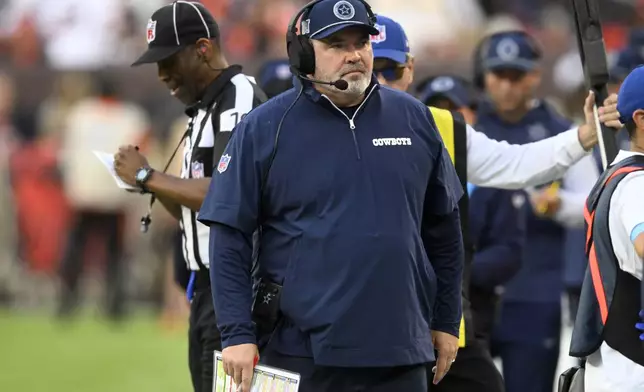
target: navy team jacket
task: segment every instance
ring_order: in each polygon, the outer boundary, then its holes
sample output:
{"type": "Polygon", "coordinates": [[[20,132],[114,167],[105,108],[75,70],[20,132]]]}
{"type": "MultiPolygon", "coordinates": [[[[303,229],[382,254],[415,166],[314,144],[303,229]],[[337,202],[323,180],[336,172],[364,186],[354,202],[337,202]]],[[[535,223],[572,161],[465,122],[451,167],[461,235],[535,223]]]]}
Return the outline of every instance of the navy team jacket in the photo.
{"type": "MultiPolygon", "coordinates": [[[[527,222],[527,238],[524,250],[522,267],[516,276],[507,284],[503,302],[532,302],[559,304],[563,287],[563,278],[565,229],[553,220],[538,218],[531,209],[528,215],[527,222]]],[[[485,101],[479,108],[477,130],[484,132],[488,137],[498,140],[505,140],[512,144],[523,144],[553,136],[567,130],[572,126],[571,122],[561,116],[545,103],[541,102],[524,116],[518,123],[512,124],[505,122],[497,116],[489,102],[485,101]]]]}
{"type": "Polygon", "coordinates": [[[496,322],[497,311],[499,296],[496,292],[497,287],[503,286],[520,270],[523,250],[525,245],[526,225],[526,220],[529,209],[529,202],[524,191],[519,190],[515,191],[491,188],[483,188],[468,184],[468,191],[470,195],[470,234],[476,250],[473,258],[470,288],[472,307],[474,313],[475,331],[476,337],[487,342],[490,338],[496,322]]]}
{"type": "Polygon", "coordinates": [[[304,92],[284,118],[276,145],[276,132],[286,110],[297,99],[299,86],[271,99],[248,114],[237,127],[221,161],[198,217],[211,227],[210,268],[214,304],[224,347],[256,341],[251,319],[252,289],[251,284],[252,234],[261,225],[257,266],[262,277],[283,285],[280,307],[285,319],[268,346],[282,354],[312,357],[317,365],[357,367],[406,365],[434,361],[430,329],[441,330],[457,336],[461,314],[461,289],[463,257],[457,202],[463,191],[427,107],[406,93],[379,86],[374,78],[367,92],[367,97],[358,107],[341,110],[307,83],[304,92]],[[273,153],[272,165],[263,183],[273,153]]]}

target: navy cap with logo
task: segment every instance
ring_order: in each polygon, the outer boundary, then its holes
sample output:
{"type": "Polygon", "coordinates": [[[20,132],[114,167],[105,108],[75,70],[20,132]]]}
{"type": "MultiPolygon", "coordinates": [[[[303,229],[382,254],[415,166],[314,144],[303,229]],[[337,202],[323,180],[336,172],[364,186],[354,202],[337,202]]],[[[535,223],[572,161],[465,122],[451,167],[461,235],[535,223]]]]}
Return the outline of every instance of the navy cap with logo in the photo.
{"type": "Polygon", "coordinates": [[[301,34],[306,35],[313,39],[324,39],[346,27],[355,26],[365,27],[370,35],[378,34],[378,30],[371,25],[368,11],[365,5],[362,1],[354,0],[322,0],[314,5],[304,16],[300,28],[301,34]]]}
{"type": "Polygon", "coordinates": [[[491,71],[503,69],[513,69],[523,71],[530,71],[537,67],[538,63],[541,58],[541,52],[532,39],[524,33],[514,31],[512,32],[505,32],[496,34],[490,37],[486,47],[483,48],[482,59],[482,69],[491,71]]]}
{"type": "Polygon", "coordinates": [[[624,124],[632,120],[632,117],[635,111],[640,109],[644,109],[644,94],[641,93],[644,91],[644,66],[639,66],[632,71],[624,80],[619,90],[618,95],[617,110],[620,115],[620,121],[624,124]]]}
{"type": "Polygon", "coordinates": [[[290,79],[292,76],[289,66],[289,62],[288,59],[274,59],[263,63],[258,72],[258,81],[260,85],[262,85],[276,79],[283,80],[290,79]]]}
{"type": "Polygon", "coordinates": [[[378,15],[375,26],[379,34],[370,36],[373,49],[374,58],[385,58],[400,64],[406,64],[410,49],[409,42],[405,32],[401,25],[395,21],[385,16],[378,15]]]}
{"type": "Polygon", "coordinates": [[[475,96],[468,82],[458,77],[450,75],[441,75],[430,78],[421,84],[418,89],[419,93],[418,99],[426,104],[436,98],[446,98],[460,108],[461,107],[472,107],[476,102],[475,96]]]}
{"type": "Polygon", "coordinates": [[[258,82],[260,87],[266,94],[270,98],[290,89],[294,85],[293,80],[294,77],[291,72],[289,62],[287,59],[276,59],[274,60],[269,60],[263,64],[258,72],[258,82]]]}
{"type": "Polygon", "coordinates": [[[148,48],[132,66],[149,63],[156,63],[171,56],[187,46],[196,43],[197,39],[205,38],[210,39],[219,37],[219,28],[210,12],[200,3],[184,1],[177,1],[162,7],[153,13],[147,24],[146,37],[148,48]]]}

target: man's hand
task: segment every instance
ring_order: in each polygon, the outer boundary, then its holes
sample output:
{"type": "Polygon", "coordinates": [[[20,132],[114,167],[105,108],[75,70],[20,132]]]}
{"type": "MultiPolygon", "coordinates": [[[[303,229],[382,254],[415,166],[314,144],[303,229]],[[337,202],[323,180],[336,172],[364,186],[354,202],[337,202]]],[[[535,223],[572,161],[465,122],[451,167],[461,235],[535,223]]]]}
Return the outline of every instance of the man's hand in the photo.
{"type": "Polygon", "coordinates": [[[542,217],[553,218],[561,206],[561,198],[558,191],[560,186],[558,182],[555,182],[546,189],[530,193],[530,200],[533,207],[533,210],[536,215],[542,217]]]}
{"type": "MultiPolygon", "coordinates": [[[[593,110],[595,97],[593,92],[590,92],[585,101],[584,107],[585,123],[579,127],[578,135],[580,143],[585,150],[590,150],[598,141],[598,137],[593,110]]],[[[611,94],[604,102],[603,106],[597,109],[600,122],[607,126],[615,129],[616,131],[621,129],[622,125],[619,120],[619,113],[617,110],[617,94],[611,94]]]]}
{"type": "Polygon", "coordinates": [[[558,193],[549,192],[549,190],[546,190],[532,194],[530,197],[534,212],[537,216],[549,218],[553,218],[559,209],[561,205],[561,199],[558,193]]]}
{"type": "Polygon", "coordinates": [[[617,110],[617,104],[618,98],[617,94],[612,94],[604,101],[604,105],[600,108],[598,108],[599,120],[607,126],[620,130],[623,126],[619,119],[621,114],[617,110]]]}
{"type": "Polygon", "coordinates": [[[448,372],[452,364],[456,359],[458,347],[458,338],[445,332],[431,330],[432,342],[436,351],[438,352],[438,357],[436,363],[434,375],[433,384],[438,384],[448,372]]]}
{"type": "Polygon", "coordinates": [[[255,360],[258,356],[258,347],[254,344],[242,344],[238,345],[226,347],[222,352],[223,365],[225,373],[231,376],[236,385],[241,386],[240,392],[250,392],[251,383],[253,378],[253,370],[256,363],[255,360]]]}
{"type": "Polygon", "coordinates": [[[124,182],[132,186],[136,186],[136,172],[142,167],[149,167],[147,159],[139,152],[137,147],[130,145],[126,146],[121,146],[118,151],[114,156],[114,167],[117,174],[124,182]]]}

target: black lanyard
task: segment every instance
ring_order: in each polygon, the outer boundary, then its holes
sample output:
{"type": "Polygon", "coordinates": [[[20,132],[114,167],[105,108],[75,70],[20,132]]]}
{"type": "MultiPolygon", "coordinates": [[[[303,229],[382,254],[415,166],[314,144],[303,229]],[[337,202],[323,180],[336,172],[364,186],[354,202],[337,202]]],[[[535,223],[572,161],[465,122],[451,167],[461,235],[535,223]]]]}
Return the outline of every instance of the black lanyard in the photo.
{"type": "MultiPolygon", "coordinates": [[[[162,172],[165,174],[172,163],[178,151],[188,136],[192,132],[197,115],[191,118],[191,119],[188,127],[182,136],[166,164],[162,172]]],[[[148,211],[141,219],[141,224],[140,229],[142,233],[147,233],[151,222],[151,216],[152,208],[156,200],[156,196],[152,192],[150,199],[148,211]]],[[[212,113],[217,105],[215,102],[207,112],[200,124],[199,134],[201,133],[212,113]]],[[[216,138],[218,132],[214,130],[216,138]]]]}

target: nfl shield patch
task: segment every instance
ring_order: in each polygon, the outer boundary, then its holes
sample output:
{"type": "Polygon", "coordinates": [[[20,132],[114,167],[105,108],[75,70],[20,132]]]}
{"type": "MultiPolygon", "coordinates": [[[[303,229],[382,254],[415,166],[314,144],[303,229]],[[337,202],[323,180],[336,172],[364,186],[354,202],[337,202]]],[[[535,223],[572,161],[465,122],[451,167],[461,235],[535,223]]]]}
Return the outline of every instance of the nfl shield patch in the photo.
{"type": "Polygon", "coordinates": [[[378,29],[379,33],[378,35],[372,35],[371,34],[370,39],[372,43],[378,43],[382,42],[386,40],[386,26],[384,25],[375,24],[375,27],[378,29]]]}
{"type": "Polygon", "coordinates": [[[155,40],[156,36],[156,27],[157,21],[151,20],[151,18],[148,22],[147,27],[147,32],[146,39],[148,44],[155,40]]]}
{"type": "Polygon", "coordinates": [[[198,179],[204,177],[204,166],[202,162],[193,162],[191,166],[192,178],[198,179]]]}
{"type": "Polygon", "coordinates": [[[231,159],[231,156],[227,154],[224,154],[221,158],[218,164],[217,169],[218,172],[221,173],[225,172],[227,169],[231,159]]]}

